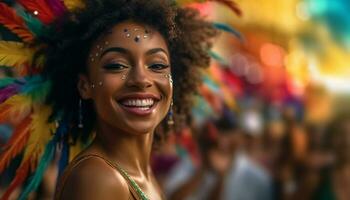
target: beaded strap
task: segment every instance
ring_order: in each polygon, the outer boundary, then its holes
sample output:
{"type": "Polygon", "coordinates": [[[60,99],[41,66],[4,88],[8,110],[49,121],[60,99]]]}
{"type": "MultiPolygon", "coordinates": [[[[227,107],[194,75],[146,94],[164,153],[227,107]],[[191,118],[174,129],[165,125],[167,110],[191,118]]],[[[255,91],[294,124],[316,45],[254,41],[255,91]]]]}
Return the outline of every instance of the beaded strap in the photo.
{"type": "Polygon", "coordinates": [[[120,165],[115,164],[118,170],[122,175],[123,177],[129,181],[132,186],[136,191],[138,193],[142,200],[149,200],[149,199],[146,194],[145,194],[134,180],[130,177],[126,171],[119,166],[120,165]]]}

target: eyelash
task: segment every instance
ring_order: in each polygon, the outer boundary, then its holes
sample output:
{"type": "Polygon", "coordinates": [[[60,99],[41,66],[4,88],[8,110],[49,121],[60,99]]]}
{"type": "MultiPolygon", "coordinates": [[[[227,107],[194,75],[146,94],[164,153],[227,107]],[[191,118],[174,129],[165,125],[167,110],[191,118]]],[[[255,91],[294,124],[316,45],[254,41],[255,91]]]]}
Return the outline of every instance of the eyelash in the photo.
{"type": "MultiPolygon", "coordinates": [[[[117,63],[110,63],[112,64],[107,64],[103,66],[104,69],[108,70],[119,71],[123,71],[121,70],[125,69],[130,67],[123,64],[117,63]]],[[[153,71],[160,71],[169,67],[170,66],[166,64],[157,63],[153,64],[152,64],[147,67],[153,71]]]]}
{"type": "Polygon", "coordinates": [[[124,69],[129,68],[128,66],[118,63],[113,63],[105,65],[102,67],[107,70],[111,70],[120,71],[124,69]]]}
{"type": "Polygon", "coordinates": [[[169,65],[158,63],[150,65],[147,67],[151,69],[151,70],[158,71],[165,69],[169,67],[169,65]],[[158,67],[155,67],[156,66],[158,67]]]}

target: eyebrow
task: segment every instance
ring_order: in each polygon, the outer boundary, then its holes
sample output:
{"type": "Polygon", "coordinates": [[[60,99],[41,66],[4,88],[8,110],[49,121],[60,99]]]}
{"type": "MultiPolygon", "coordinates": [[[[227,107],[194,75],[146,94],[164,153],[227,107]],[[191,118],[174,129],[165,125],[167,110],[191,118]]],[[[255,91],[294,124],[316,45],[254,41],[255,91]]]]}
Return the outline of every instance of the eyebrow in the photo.
{"type": "Polygon", "coordinates": [[[117,52],[123,54],[130,54],[130,51],[124,48],[120,47],[113,47],[109,48],[103,51],[101,55],[100,54],[100,59],[106,54],[110,52],[117,52]]]}
{"type": "MultiPolygon", "coordinates": [[[[115,52],[127,55],[129,55],[132,53],[129,50],[121,47],[113,47],[109,48],[103,51],[101,55],[100,54],[100,59],[106,54],[110,52],[115,52]]],[[[159,52],[163,52],[164,53],[168,56],[169,56],[167,51],[162,48],[153,48],[155,49],[151,49],[146,52],[146,55],[149,55],[154,54],[159,52]]]]}
{"type": "Polygon", "coordinates": [[[169,56],[167,51],[162,48],[153,48],[155,49],[151,49],[146,52],[146,55],[149,55],[154,54],[159,52],[163,52],[164,53],[168,56],[169,56]]]}

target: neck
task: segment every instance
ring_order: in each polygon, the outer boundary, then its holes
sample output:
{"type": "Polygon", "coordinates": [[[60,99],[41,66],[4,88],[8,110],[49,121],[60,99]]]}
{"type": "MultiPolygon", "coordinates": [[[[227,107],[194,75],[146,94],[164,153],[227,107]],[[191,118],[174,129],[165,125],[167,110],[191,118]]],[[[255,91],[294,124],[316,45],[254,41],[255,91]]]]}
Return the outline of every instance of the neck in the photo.
{"type": "Polygon", "coordinates": [[[113,127],[109,126],[98,126],[97,129],[97,134],[92,146],[99,153],[101,153],[109,159],[117,164],[125,170],[126,170],[129,175],[141,175],[147,178],[151,177],[150,159],[152,147],[153,139],[153,131],[149,133],[136,134],[134,133],[127,133],[121,130],[117,130],[113,127]]]}

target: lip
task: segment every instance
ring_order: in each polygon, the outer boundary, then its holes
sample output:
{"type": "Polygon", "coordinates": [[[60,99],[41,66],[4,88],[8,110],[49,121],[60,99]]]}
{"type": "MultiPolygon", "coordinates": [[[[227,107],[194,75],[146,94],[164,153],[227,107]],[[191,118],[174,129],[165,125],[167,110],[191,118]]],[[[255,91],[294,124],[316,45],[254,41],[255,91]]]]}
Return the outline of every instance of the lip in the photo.
{"type": "Polygon", "coordinates": [[[150,93],[129,93],[131,94],[126,94],[119,97],[117,100],[118,106],[119,104],[121,108],[128,113],[135,115],[142,116],[146,116],[151,114],[158,104],[158,101],[162,98],[158,96],[150,93]],[[124,105],[120,103],[122,100],[129,99],[148,99],[150,98],[154,100],[154,104],[149,108],[150,109],[144,110],[134,107],[129,107],[124,105]]]}
{"type": "Polygon", "coordinates": [[[151,98],[156,101],[158,101],[162,98],[161,97],[154,94],[148,93],[131,93],[129,94],[122,95],[116,99],[118,100],[116,101],[120,101],[126,99],[144,99],[151,98]]]}

